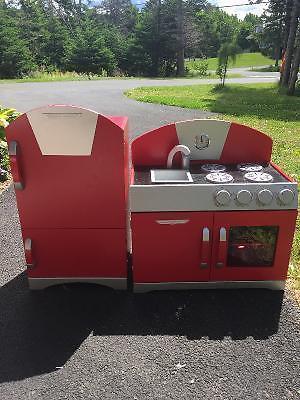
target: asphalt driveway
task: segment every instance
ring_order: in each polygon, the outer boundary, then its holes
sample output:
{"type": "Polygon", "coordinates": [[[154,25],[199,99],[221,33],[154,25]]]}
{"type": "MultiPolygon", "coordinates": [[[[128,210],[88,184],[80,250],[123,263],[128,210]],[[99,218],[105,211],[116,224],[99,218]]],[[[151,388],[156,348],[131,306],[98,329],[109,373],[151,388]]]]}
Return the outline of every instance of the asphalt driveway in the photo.
{"type": "MultiPolygon", "coordinates": [[[[300,335],[299,311],[290,293],[254,290],[160,292],[140,295],[112,291],[94,286],[63,286],[36,293],[27,290],[20,231],[13,189],[9,188],[0,197],[0,399],[56,399],[139,399],[233,399],[300,399],[300,335]]],[[[0,102],[23,111],[48,103],[70,103],[92,108],[105,114],[129,115],[132,136],[171,121],[210,115],[200,111],[186,110],[164,106],[141,104],[123,97],[122,90],[139,85],[140,81],[106,81],[0,85],[0,102]]]]}
{"type": "MultiPolygon", "coordinates": [[[[179,108],[139,103],[124,96],[123,92],[130,89],[141,86],[172,86],[213,83],[219,82],[214,79],[171,79],[167,80],[157,79],[109,79],[107,80],[33,83],[4,84],[0,84],[0,103],[8,107],[13,107],[22,112],[27,111],[33,108],[48,104],[72,104],[92,109],[103,114],[112,115],[125,115],[129,117],[131,135],[136,135],[145,131],[170,122],[198,117],[205,117],[211,114],[200,110],[183,110],[179,108]]],[[[252,77],[251,72],[242,70],[250,75],[244,78],[240,78],[228,79],[227,82],[238,83],[275,82],[277,77],[265,73],[261,73],[252,77]]]]}

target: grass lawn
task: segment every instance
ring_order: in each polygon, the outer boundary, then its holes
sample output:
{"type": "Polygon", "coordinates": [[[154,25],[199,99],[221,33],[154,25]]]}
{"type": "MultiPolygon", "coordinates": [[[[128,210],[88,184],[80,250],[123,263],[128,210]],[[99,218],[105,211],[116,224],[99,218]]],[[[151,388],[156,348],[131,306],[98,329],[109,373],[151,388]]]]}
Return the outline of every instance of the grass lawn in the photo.
{"type": "MultiPolygon", "coordinates": [[[[260,53],[245,53],[238,55],[238,56],[235,64],[230,63],[229,67],[234,68],[249,67],[265,66],[274,64],[274,60],[265,56],[260,53]]],[[[218,65],[218,59],[216,58],[210,58],[206,61],[208,61],[208,70],[212,70],[215,71],[218,65]]],[[[187,66],[189,63],[189,61],[186,61],[187,66]]]]}
{"type": "Polygon", "coordinates": [[[15,83],[38,82],[46,82],[67,81],[80,81],[97,80],[110,79],[103,76],[94,75],[80,74],[73,72],[64,72],[66,73],[58,72],[52,73],[38,73],[28,77],[12,79],[0,79],[0,84],[11,83],[15,83]]]}
{"type": "MultiPolygon", "coordinates": [[[[25,77],[21,79],[0,79],[0,84],[15,83],[41,82],[46,82],[69,81],[86,81],[116,79],[162,79],[160,80],[169,79],[183,79],[181,78],[172,77],[164,78],[159,77],[155,78],[131,77],[107,77],[94,75],[88,76],[87,74],[65,73],[60,73],[48,74],[44,73],[37,76],[31,77],[25,77]]],[[[192,76],[192,75],[184,77],[186,79],[195,79],[193,78],[202,79],[220,79],[215,73],[211,73],[206,76],[192,76]]],[[[244,76],[237,73],[228,73],[226,78],[239,78],[244,76]]]]}
{"type": "MultiPolygon", "coordinates": [[[[218,113],[226,120],[235,121],[251,126],[271,136],[273,140],[273,149],[272,160],[279,165],[293,178],[300,182],[300,97],[291,97],[284,95],[278,95],[276,85],[267,83],[247,84],[242,85],[236,84],[227,85],[223,90],[215,90],[213,85],[200,85],[173,87],[147,87],[134,89],[126,92],[127,96],[140,101],[163,104],[210,111],[218,113]]],[[[298,218],[297,230],[294,242],[290,271],[290,275],[297,280],[297,285],[300,290],[300,222],[298,218]]]]}

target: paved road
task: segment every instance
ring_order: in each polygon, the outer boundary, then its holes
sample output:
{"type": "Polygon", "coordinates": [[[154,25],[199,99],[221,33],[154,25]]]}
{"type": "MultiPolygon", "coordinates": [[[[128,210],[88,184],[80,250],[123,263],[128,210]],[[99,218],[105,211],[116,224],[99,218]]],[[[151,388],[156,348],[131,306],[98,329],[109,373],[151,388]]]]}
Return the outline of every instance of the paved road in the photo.
{"type": "MultiPolygon", "coordinates": [[[[47,400],[74,399],[78,400],[111,399],[211,399],[229,400],[268,399],[300,399],[299,357],[300,353],[299,335],[300,331],[299,310],[292,299],[290,293],[274,292],[264,290],[222,291],[193,291],[154,293],[139,295],[120,293],[92,286],[81,286],[52,288],[39,293],[30,293],[27,289],[21,245],[21,239],[13,190],[12,187],[0,196],[0,400],[21,399],[47,400]]],[[[69,102],[90,107],[109,114],[126,114],[131,117],[132,135],[166,122],[204,115],[199,111],[140,104],[122,97],[122,88],[137,86],[133,81],[107,81],[102,82],[78,82],[41,84],[1,85],[1,103],[24,110],[50,102],[69,102]]]]}
{"type": "MultiPolygon", "coordinates": [[[[4,104],[9,107],[13,107],[20,111],[27,111],[32,108],[47,104],[72,104],[79,105],[96,110],[104,114],[123,115],[127,115],[130,119],[130,131],[133,136],[163,124],[177,120],[181,118],[191,118],[207,116],[210,114],[199,110],[185,110],[183,114],[178,107],[173,107],[144,104],[127,98],[122,94],[126,90],[141,86],[159,86],[186,85],[212,83],[218,82],[217,80],[201,79],[171,79],[167,80],[157,79],[133,79],[122,80],[84,81],[32,83],[8,84],[0,84],[0,104],[4,104]]],[[[272,82],[276,81],[276,77],[266,77],[263,75],[257,78],[248,77],[242,78],[228,79],[228,82],[237,83],[266,82],[272,82]]],[[[244,73],[248,72],[243,69],[244,73]]]]}

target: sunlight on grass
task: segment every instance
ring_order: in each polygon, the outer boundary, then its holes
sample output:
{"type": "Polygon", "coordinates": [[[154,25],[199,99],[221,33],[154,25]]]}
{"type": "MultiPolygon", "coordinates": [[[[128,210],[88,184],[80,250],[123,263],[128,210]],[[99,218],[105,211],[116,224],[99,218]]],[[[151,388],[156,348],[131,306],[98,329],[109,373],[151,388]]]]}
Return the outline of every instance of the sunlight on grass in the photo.
{"type": "MultiPolygon", "coordinates": [[[[129,76],[112,76],[89,74],[80,73],[72,72],[58,72],[46,73],[48,72],[40,72],[34,73],[27,77],[16,79],[0,79],[0,84],[15,83],[43,82],[75,81],[88,81],[101,80],[132,79],[138,80],[149,79],[157,79],[161,80],[170,79],[176,80],[177,79],[183,79],[180,77],[172,77],[164,78],[160,77],[152,78],[139,77],[129,76]]],[[[213,73],[211,73],[206,76],[185,76],[184,79],[219,79],[217,75],[213,73]]],[[[227,78],[240,78],[244,76],[242,74],[234,73],[228,73],[227,78]]]]}
{"type": "MultiPolygon", "coordinates": [[[[216,90],[214,85],[200,85],[173,87],[149,87],[133,89],[126,93],[128,97],[141,101],[205,110],[219,113],[221,117],[227,120],[234,121],[253,127],[271,136],[273,140],[273,147],[272,160],[279,165],[292,177],[299,182],[300,178],[300,97],[292,97],[278,94],[276,84],[246,84],[242,85],[234,84],[228,85],[222,90],[216,90]]],[[[292,266],[290,273],[294,278],[300,280],[300,224],[298,219],[297,229],[294,242],[291,262],[292,266]]]]}
{"type": "Polygon", "coordinates": [[[70,81],[93,80],[102,79],[106,77],[105,75],[85,74],[84,73],[68,72],[55,71],[50,73],[51,72],[36,71],[29,76],[18,79],[4,79],[0,80],[0,83],[11,83],[34,82],[41,82],[64,81],[70,81]]]}
{"type": "MultiPolygon", "coordinates": [[[[262,53],[243,53],[239,55],[238,56],[235,64],[229,63],[229,67],[232,68],[253,67],[264,66],[268,66],[274,64],[274,60],[261,54],[262,53]]],[[[208,63],[208,69],[211,70],[215,71],[218,65],[218,59],[216,58],[209,58],[207,59],[208,63]]],[[[188,67],[189,62],[187,59],[186,64],[188,67]]]]}

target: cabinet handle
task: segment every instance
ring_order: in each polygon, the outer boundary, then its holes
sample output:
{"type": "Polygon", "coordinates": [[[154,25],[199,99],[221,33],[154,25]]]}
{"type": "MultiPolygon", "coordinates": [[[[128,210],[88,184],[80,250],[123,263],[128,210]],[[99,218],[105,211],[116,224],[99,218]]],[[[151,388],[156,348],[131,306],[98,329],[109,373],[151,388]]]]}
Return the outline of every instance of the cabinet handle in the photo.
{"type": "Polygon", "coordinates": [[[200,268],[203,269],[208,268],[209,264],[210,250],[210,232],[208,227],[204,227],[202,231],[202,242],[201,255],[201,259],[200,268]]]}
{"type": "Polygon", "coordinates": [[[18,143],[15,141],[11,141],[8,147],[8,151],[10,158],[11,172],[13,177],[15,189],[19,190],[23,190],[24,186],[22,180],[22,176],[18,160],[18,143]]]}
{"type": "Polygon", "coordinates": [[[185,220],[156,220],[156,223],[163,225],[170,225],[185,224],[189,222],[189,220],[187,219],[185,220]]]}
{"type": "Polygon", "coordinates": [[[34,267],[35,265],[34,260],[33,262],[32,245],[32,241],[30,238],[26,238],[24,243],[25,255],[26,264],[28,269],[30,269],[34,267]]]}
{"type": "Polygon", "coordinates": [[[219,233],[219,239],[218,258],[216,264],[216,268],[220,268],[224,267],[226,258],[227,240],[227,234],[226,229],[225,227],[221,227],[219,233]]]}

